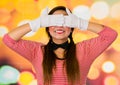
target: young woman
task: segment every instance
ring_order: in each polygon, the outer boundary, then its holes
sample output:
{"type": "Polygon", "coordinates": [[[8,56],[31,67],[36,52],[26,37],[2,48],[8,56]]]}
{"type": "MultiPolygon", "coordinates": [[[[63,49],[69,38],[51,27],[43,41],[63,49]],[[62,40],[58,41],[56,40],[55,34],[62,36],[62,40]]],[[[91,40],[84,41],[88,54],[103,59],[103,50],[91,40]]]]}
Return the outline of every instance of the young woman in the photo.
{"type": "Polygon", "coordinates": [[[11,31],[4,36],[3,40],[6,45],[13,50],[18,53],[31,62],[35,69],[38,82],[38,85],[86,85],[86,80],[90,67],[92,63],[104,50],[110,46],[112,42],[116,39],[117,35],[117,32],[110,28],[109,27],[94,23],[81,19],[72,14],[68,9],[62,6],[59,6],[54,8],[47,15],[47,8],[44,12],[40,17],[34,20],[11,31]],[[42,27],[46,27],[46,31],[49,37],[49,41],[46,45],[40,42],[37,42],[26,40],[21,39],[25,34],[31,31],[38,31],[36,30],[42,27]],[[81,30],[88,30],[90,31],[98,34],[98,37],[83,41],[75,44],[72,37],[72,32],[73,32],[75,28],[77,28],[81,30]]]}

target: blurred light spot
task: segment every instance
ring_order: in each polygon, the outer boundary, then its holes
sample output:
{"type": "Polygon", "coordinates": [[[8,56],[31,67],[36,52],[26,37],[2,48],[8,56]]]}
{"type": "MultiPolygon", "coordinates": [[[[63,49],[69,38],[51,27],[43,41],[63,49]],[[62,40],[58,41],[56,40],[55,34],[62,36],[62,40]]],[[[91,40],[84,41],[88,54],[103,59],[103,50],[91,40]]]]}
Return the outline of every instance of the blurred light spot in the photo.
{"type": "Polygon", "coordinates": [[[5,33],[6,34],[8,32],[8,28],[4,26],[0,26],[0,37],[3,37],[5,33]]]}
{"type": "Polygon", "coordinates": [[[110,73],[114,71],[115,70],[115,66],[113,62],[111,61],[107,61],[105,62],[104,62],[102,66],[102,70],[107,73],[110,73]]]}
{"type": "Polygon", "coordinates": [[[120,83],[118,79],[116,77],[112,76],[109,76],[105,78],[104,83],[106,85],[120,85],[119,83],[120,83]]]}
{"type": "Polygon", "coordinates": [[[0,11],[0,24],[4,24],[8,22],[9,21],[11,17],[10,13],[7,9],[1,8],[0,11]]]}
{"type": "Polygon", "coordinates": [[[119,0],[105,0],[109,5],[113,5],[115,3],[119,2],[119,0]]]}
{"type": "Polygon", "coordinates": [[[88,7],[84,5],[80,5],[82,6],[78,6],[73,9],[73,14],[74,14],[79,17],[83,19],[88,20],[90,19],[91,15],[89,7],[88,7]]]}
{"type": "Polygon", "coordinates": [[[0,69],[0,83],[6,84],[15,83],[18,81],[19,75],[20,74],[18,70],[10,66],[4,65],[6,66],[2,66],[0,69]]]}
{"type": "Polygon", "coordinates": [[[9,12],[13,11],[15,9],[15,5],[18,0],[11,0],[13,1],[9,0],[1,0],[0,3],[0,8],[4,8],[8,10],[9,10],[9,12]]]}
{"type": "Polygon", "coordinates": [[[33,81],[35,77],[34,76],[31,72],[27,71],[22,72],[20,74],[19,81],[20,85],[29,85],[29,83],[33,81]]]}
{"type": "Polygon", "coordinates": [[[37,8],[40,10],[44,9],[45,8],[47,7],[45,6],[49,7],[47,6],[49,1],[50,0],[43,1],[45,0],[38,0],[37,4],[37,8]],[[41,6],[41,4],[42,4],[42,5],[41,6]]]}
{"type": "MultiPolygon", "coordinates": [[[[19,26],[23,25],[31,21],[29,20],[23,20],[17,25],[19,26]]],[[[32,32],[32,31],[28,33],[23,37],[30,37],[34,35],[35,33],[36,32],[32,32]]]]}
{"type": "Polygon", "coordinates": [[[31,16],[29,15],[34,15],[38,14],[38,9],[36,4],[34,0],[18,0],[16,4],[16,10],[21,13],[25,15],[31,16]]]}
{"type": "Polygon", "coordinates": [[[120,2],[115,4],[114,4],[111,9],[111,14],[110,12],[111,17],[116,18],[114,19],[120,20],[120,2]]]}
{"type": "Polygon", "coordinates": [[[87,36],[86,35],[82,33],[78,33],[74,31],[73,35],[74,39],[73,37],[75,43],[82,41],[87,39],[87,36]]]}
{"type": "Polygon", "coordinates": [[[88,74],[88,78],[92,80],[97,79],[100,75],[100,73],[98,69],[93,67],[92,66],[88,74]]]}
{"type": "Polygon", "coordinates": [[[68,5],[66,4],[70,4],[72,3],[68,0],[56,0],[58,5],[61,6],[61,5],[66,7],[68,5]]]}
{"type": "Polygon", "coordinates": [[[29,85],[37,85],[37,80],[36,79],[32,81],[29,85]]]}
{"type": "Polygon", "coordinates": [[[47,6],[51,8],[52,8],[58,5],[57,2],[57,0],[48,0],[48,2],[47,6]]]}
{"type": "Polygon", "coordinates": [[[107,17],[109,13],[109,6],[106,2],[102,1],[97,2],[93,3],[92,7],[91,5],[91,9],[92,17],[94,17],[96,19],[103,19],[107,17]]]}

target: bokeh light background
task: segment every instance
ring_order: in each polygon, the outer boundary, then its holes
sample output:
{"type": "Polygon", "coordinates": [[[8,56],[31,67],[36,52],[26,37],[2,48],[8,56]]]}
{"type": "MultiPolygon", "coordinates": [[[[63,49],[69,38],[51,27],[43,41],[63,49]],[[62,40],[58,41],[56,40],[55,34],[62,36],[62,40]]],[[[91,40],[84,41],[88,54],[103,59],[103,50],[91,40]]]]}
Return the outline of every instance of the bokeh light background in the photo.
{"type": "MultiPolygon", "coordinates": [[[[94,22],[110,26],[114,29],[119,33],[120,33],[120,0],[0,0],[0,85],[37,85],[37,83],[34,69],[30,63],[22,57],[11,50],[3,44],[2,39],[3,35],[18,26],[28,22],[33,19],[37,18],[45,7],[48,6],[50,9],[56,6],[61,5],[65,6],[71,9],[73,13],[79,17],[83,18],[88,20],[89,19],[94,22]]],[[[87,81],[87,85],[120,85],[120,35],[118,35],[118,36],[114,43],[103,53],[94,61],[89,72],[87,81]]],[[[24,38],[25,39],[32,40],[40,42],[47,43],[48,39],[46,35],[45,30],[46,29],[42,28],[40,30],[34,33],[32,32],[28,33],[24,38]]],[[[73,35],[75,43],[95,36],[97,35],[95,34],[87,31],[83,32],[76,29],[73,35]]]]}

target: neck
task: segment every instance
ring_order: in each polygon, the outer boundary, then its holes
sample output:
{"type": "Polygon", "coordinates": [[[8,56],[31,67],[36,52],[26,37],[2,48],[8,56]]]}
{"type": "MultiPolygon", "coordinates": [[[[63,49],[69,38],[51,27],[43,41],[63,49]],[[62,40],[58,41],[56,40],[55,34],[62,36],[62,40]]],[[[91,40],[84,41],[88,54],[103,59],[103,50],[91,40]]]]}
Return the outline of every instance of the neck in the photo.
{"type": "Polygon", "coordinates": [[[66,39],[62,40],[58,40],[52,39],[53,42],[57,44],[61,44],[69,40],[66,39]]]}

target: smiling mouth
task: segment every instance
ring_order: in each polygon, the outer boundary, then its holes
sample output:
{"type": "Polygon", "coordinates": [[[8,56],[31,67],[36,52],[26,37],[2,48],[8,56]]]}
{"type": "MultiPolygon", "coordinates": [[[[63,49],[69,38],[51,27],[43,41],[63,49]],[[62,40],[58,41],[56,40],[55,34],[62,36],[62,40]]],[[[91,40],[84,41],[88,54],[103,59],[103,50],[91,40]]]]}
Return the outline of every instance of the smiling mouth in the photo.
{"type": "Polygon", "coordinates": [[[56,30],[55,32],[59,34],[61,34],[65,32],[66,31],[60,30],[56,30]]]}

